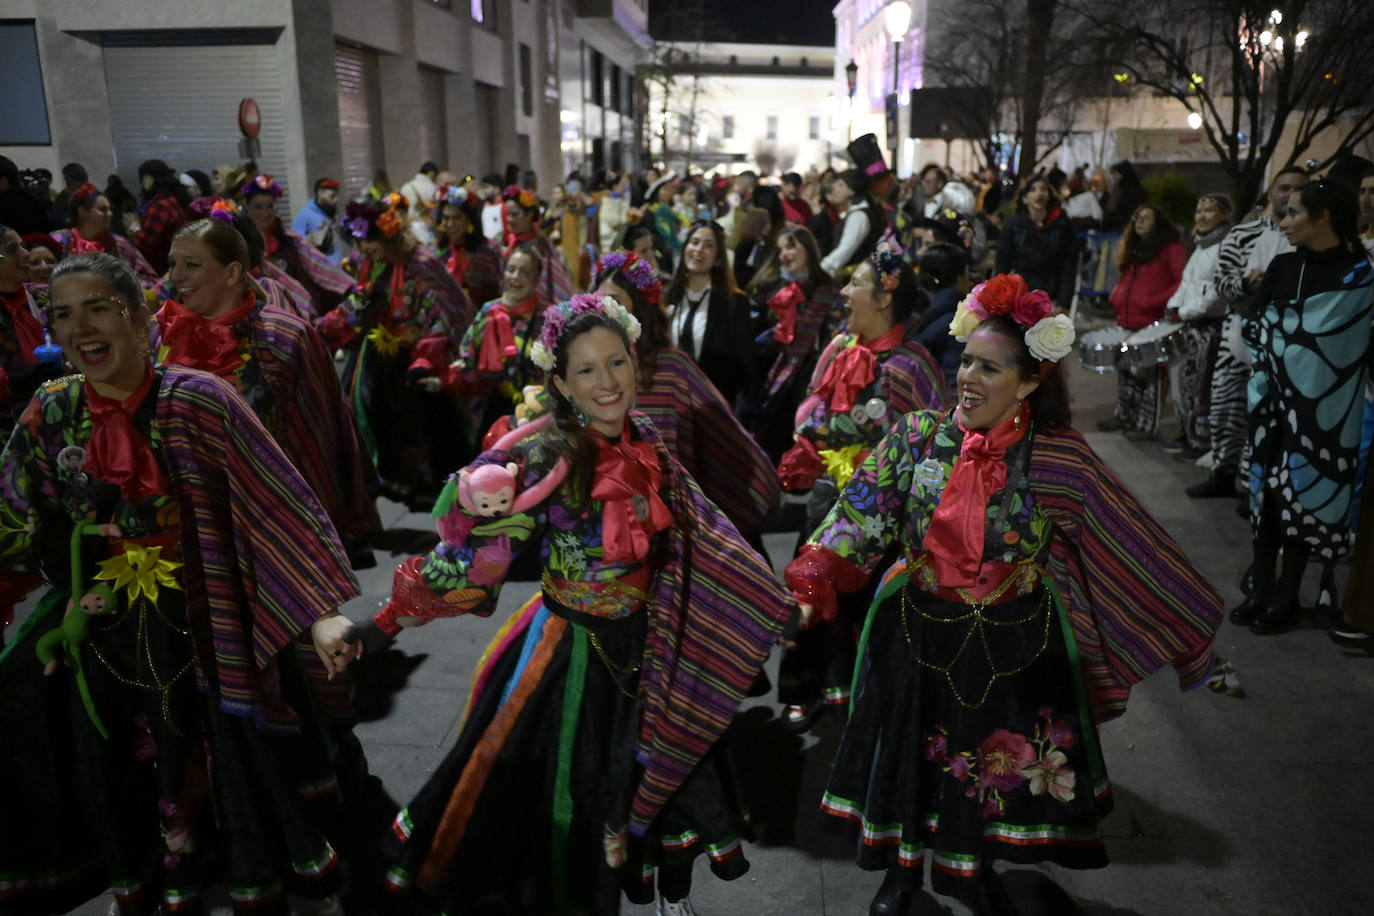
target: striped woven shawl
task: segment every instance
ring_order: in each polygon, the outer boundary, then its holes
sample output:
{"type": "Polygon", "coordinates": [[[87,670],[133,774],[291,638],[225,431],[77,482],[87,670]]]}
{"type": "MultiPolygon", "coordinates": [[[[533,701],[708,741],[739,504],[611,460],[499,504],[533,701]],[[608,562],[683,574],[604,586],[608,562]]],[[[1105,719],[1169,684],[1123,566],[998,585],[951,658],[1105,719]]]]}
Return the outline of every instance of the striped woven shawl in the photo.
{"type": "Polygon", "coordinates": [[[1197,685],[1209,675],[1215,663],[1212,642],[1222,617],[1222,599],[1165,529],[1146,510],[1076,431],[1037,431],[1029,467],[1033,495],[1055,524],[1049,569],[1070,618],[1096,719],[1102,721],[1122,714],[1132,685],[1165,665],[1173,665],[1183,687],[1197,685]]]}

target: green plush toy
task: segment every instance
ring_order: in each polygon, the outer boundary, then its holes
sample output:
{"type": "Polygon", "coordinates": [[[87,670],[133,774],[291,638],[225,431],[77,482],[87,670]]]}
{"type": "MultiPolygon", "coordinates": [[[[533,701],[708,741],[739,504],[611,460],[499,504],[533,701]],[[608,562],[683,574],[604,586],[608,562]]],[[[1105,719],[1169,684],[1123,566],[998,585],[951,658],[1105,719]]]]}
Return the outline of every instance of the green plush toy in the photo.
{"type": "Polygon", "coordinates": [[[102,737],[108,740],[109,734],[97,712],[83,671],[80,646],[87,638],[91,616],[112,612],[116,604],[115,594],[108,586],[98,585],[88,590],[82,588],[81,540],[85,535],[103,534],[104,526],[91,522],[82,522],[74,528],[71,541],[72,596],[81,595],[79,610],[70,602],[61,624],[39,638],[36,649],[38,657],[45,666],[45,674],[51,674],[63,653],[68,657],[87,714],[102,737]]]}

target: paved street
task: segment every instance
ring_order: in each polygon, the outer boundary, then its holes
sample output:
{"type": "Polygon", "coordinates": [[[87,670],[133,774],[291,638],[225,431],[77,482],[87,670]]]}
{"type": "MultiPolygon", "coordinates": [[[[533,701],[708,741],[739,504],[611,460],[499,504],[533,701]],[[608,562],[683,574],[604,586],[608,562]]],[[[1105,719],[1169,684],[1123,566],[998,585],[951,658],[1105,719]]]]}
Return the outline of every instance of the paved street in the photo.
{"type": "MultiPolygon", "coordinates": [[[[1374,658],[1341,651],[1315,628],[1265,639],[1225,623],[1217,647],[1238,669],[1249,698],[1240,701],[1201,690],[1182,694],[1167,670],[1136,688],[1126,716],[1105,726],[1102,737],[1117,808],[1105,825],[1113,864],[1103,871],[1073,872],[1055,867],[1012,869],[1005,881],[1025,914],[1361,914],[1374,911],[1374,894],[1358,862],[1367,860],[1365,826],[1373,810],[1374,740],[1369,712],[1374,706],[1374,658]]],[[[738,752],[760,838],[748,851],[752,870],[736,883],[720,883],[700,864],[693,900],[701,916],[795,914],[864,915],[880,877],[857,870],[845,843],[819,830],[816,806],[839,731],[834,720],[821,720],[812,736],[793,738],[776,728],[774,704],[763,699],[749,702],[739,717],[738,752]]],[[[403,633],[368,683],[377,685],[358,730],[373,768],[396,799],[405,802],[454,742],[473,664],[504,616],[532,594],[533,582],[508,586],[493,617],[447,620],[403,633]]],[[[1205,472],[1174,460],[1155,443],[1133,444],[1116,435],[1087,433],[1092,444],[1219,586],[1229,607],[1239,601],[1238,579],[1248,561],[1248,528],[1226,500],[1190,501],[1181,491],[1205,472]]],[[[1110,411],[1115,379],[1082,374],[1073,358],[1076,426],[1089,431],[1110,411]]],[[[389,591],[392,566],[404,557],[382,554],[379,568],[362,573],[364,596],[344,609],[357,619],[369,614],[389,591]]],[[[384,517],[397,548],[431,530],[427,519],[386,503],[384,517]]],[[[915,913],[965,913],[958,903],[926,894],[915,913]]],[[[794,535],[774,534],[766,544],[779,569],[789,554],[794,535]]],[[[1308,572],[1308,601],[1315,595],[1316,568],[1308,572]]],[[[104,914],[104,904],[91,903],[80,914],[104,914]]],[[[627,914],[652,913],[652,908],[625,907],[627,914]]]]}

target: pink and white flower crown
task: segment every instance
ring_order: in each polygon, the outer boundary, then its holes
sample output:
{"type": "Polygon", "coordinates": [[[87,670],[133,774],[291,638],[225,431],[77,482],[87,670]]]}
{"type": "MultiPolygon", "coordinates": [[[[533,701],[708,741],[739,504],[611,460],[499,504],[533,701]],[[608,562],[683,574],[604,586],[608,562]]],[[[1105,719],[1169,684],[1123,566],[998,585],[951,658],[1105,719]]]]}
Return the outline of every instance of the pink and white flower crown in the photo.
{"type": "Polygon", "coordinates": [[[530,360],[546,372],[551,372],[555,368],[557,347],[571,322],[584,315],[593,314],[602,315],[616,322],[624,331],[630,343],[634,344],[640,338],[641,326],[637,318],[612,296],[587,293],[576,295],[569,299],[551,306],[545,310],[540,338],[530,349],[530,360]]]}
{"type": "Polygon", "coordinates": [[[1028,289],[1024,279],[1019,274],[999,274],[973,288],[968,295],[957,307],[949,326],[951,336],[964,343],[975,328],[990,318],[999,315],[1009,315],[1023,330],[1025,342],[1032,356],[1043,361],[1057,362],[1071,350],[1075,336],[1073,324],[1067,316],[1052,314],[1053,302],[1046,291],[1028,289]]]}
{"type": "Polygon", "coordinates": [[[618,269],[633,284],[647,304],[658,305],[661,299],[662,283],[654,269],[642,258],[632,252],[614,251],[605,255],[597,262],[594,276],[599,276],[606,271],[618,269]]]}

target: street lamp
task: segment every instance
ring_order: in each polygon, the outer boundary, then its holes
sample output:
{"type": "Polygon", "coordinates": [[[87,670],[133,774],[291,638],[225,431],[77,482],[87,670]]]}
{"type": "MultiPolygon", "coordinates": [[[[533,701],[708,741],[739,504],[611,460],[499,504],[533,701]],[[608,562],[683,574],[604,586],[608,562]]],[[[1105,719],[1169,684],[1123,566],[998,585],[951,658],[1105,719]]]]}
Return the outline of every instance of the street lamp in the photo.
{"type": "Polygon", "coordinates": [[[898,149],[899,73],[900,50],[902,41],[910,27],[912,9],[910,3],[905,0],[892,0],[884,9],[884,19],[886,30],[894,43],[893,66],[893,91],[888,100],[887,123],[890,144],[892,151],[892,167],[895,173],[897,169],[898,149]]]}
{"type": "Polygon", "coordinates": [[[849,103],[847,137],[847,142],[852,142],[853,118],[853,98],[856,90],[858,66],[852,58],[845,68],[848,90],[849,103]]]}

